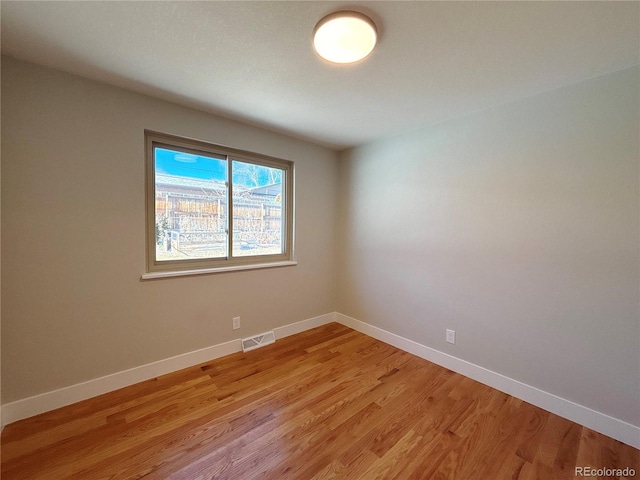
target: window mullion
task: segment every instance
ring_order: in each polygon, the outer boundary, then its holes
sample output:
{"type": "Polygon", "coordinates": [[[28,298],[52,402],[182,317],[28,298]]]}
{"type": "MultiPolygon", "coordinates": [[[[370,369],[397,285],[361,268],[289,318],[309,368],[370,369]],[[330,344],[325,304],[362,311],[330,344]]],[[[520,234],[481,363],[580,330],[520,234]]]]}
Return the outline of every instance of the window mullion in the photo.
{"type": "Polygon", "coordinates": [[[233,199],[232,162],[231,158],[227,155],[227,196],[228,194],[227,203],[228,207],[227,222],[227,246],[228,244],[227,258],[229,259],[233,258],[233,236],[234,228],[233,221],[234,213],[233,199]]]}

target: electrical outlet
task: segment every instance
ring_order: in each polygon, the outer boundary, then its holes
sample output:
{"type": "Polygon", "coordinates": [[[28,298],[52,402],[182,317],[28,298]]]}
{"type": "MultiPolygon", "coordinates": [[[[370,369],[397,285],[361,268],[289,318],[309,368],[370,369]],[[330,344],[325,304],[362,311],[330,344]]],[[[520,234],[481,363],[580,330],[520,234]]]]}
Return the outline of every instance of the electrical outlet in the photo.
{"type": "Polygon", "coordinates": [[[453,344],[455,344],[455,336],[456,332],[454,330],[446,329],[446,342],[453,344]]]}
{"type": "Polygon", "coordinates": [[[233,320],[233,330],[241,329],[240,328],[240,317],[234,317],[233,320]]]}

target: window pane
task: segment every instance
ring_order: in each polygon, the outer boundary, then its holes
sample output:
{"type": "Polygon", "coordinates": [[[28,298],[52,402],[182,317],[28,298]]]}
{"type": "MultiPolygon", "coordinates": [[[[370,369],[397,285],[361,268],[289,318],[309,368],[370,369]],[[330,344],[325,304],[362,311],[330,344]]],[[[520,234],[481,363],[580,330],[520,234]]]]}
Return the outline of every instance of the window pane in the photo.
{"type": "Polygon", "coordinates": [[[225,156],[218,157],[156,147],[154,151],[155,171],[155,212],[156,260],[161,261],[185,259],[212,258],[227,257],[228,248],[227,235],[227,161],[225,156]]]}
{"type": "Polygon", "coordinates": [[[284,253],[282,210],[284,204],[284,193],[283,188],[284,170],[233,160],[232,165],[233,193],[233,256],[251,256],[284,253]]]}

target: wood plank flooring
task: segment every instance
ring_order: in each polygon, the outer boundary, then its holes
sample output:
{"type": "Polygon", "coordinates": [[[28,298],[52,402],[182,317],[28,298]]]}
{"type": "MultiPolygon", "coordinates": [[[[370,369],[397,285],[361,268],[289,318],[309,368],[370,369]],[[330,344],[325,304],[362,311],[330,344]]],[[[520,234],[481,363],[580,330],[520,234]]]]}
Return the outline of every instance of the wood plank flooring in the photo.
{"type": "Polygon", "coordinates": [[[8,425],[2,435],[1,479],[163,479],[350,479],[572,479],[575,466],[598,468],[633,468],[640,479],[640,451],[338,324],[334,323],[298,334],[252,352],[235,354],[8,425]]]}

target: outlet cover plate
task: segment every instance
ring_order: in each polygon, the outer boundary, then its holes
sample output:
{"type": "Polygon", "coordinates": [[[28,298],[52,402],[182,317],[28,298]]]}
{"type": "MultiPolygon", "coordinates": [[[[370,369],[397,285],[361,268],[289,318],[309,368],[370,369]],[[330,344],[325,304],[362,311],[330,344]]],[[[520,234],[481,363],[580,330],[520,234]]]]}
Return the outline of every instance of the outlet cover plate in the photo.
{"type": "Polygon", "coordinates": [[[446,329],[446,342],[453,344],[455,344],[455,337],[456,333],[454,330],[446,329]]]}

